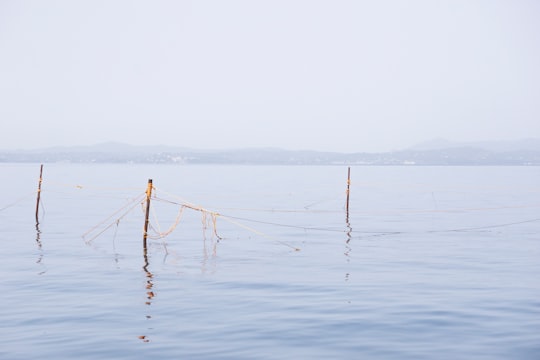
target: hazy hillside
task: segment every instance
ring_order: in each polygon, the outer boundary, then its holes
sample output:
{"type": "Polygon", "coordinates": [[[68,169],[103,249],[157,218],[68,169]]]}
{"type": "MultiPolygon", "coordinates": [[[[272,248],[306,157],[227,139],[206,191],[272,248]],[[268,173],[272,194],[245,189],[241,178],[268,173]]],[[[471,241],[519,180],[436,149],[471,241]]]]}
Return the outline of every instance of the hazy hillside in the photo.
{"type": "Polygon", "coordinates": [[[448,149],[463,148],[472,148],[486,150],[496,152],[528,151],[540,151],[540,138],[529,138],[527,139],[508,141],[490,141],[468,142],[456,142],[444,139],[435,139],[420,143],[408,149],[409,150],[423,151],[448,149]]]}
{"type": "Polygon", "coordinates": [[[434,140],[420,144],[405,150],[383,153],[346,153],[311,151],[294,151],[271,148],[221,150],[203,150],[166,146],[140,146],[116,143],[105,143],[92,146],[60,147],[32,150],[0,151],[0,162],[29,162],[36,163],[59,162],[90,163],[159,163],[182,164],[228,164],[293,165],[338,165],[342,164],[355,165],[540,165],[540,139],[526,139],[521,141],[503,142],[489,142],[461,143],[444,140],[434,140]]]}

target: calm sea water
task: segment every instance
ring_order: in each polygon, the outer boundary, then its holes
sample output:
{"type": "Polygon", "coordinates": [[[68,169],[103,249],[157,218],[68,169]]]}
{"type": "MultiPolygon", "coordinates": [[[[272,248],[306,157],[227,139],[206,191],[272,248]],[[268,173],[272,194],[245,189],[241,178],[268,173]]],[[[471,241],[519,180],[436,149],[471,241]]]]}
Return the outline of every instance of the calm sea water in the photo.
{"type": "Polygon", "coordinates": [[[540,167],[352,167],[349,212],[345,210],[347,167],[202,166],[45,164],[39,221],[36,227],[35,210],[39,164],[0,164],[0,274],[0,359],[180,359],[352,359],[540,359],[540,167]],[[149,177],[154,184],[147,249],[143,250],[144,195],[149,177]],[[155,231],[173,231],[165,238],[154,238],[155,231]]]}

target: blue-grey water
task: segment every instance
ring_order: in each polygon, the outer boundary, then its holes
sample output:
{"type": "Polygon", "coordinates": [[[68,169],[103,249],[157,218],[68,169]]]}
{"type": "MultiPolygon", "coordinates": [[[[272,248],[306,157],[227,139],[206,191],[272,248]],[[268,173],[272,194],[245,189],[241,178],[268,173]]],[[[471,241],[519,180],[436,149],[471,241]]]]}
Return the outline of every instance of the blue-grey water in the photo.
{"type": "Polygon", "coordinates": [[[45,164],[37,228],[35,217],[39,164],[0,164],[0,359],[180,359],[540,359],[540,167],[351,167],[349,213],[346,208],[347,167],[337,166],[209,166],[45,164]],[[143,250],[144,195],[149,177],[154,184],[147,249],[143,250]],[[168,236],[155,239],[156,231],[172,230],[168,236]]]}

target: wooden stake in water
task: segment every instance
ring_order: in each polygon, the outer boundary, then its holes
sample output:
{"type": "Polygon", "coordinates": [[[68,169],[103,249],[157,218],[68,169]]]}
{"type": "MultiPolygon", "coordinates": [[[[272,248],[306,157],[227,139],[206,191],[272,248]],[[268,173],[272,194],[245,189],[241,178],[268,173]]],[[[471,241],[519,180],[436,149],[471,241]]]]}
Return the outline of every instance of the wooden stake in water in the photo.
{"type": "Polygon", "coordinates": [[[143,246],[145,251],[146,251],[147,245],[147,234],[149,222],[150,202],[151,198],[153,183],[152,184],[152,179],[149,179],[148,182],[146,193],[146,202],[145,221],[144,225],[143,246]]]}
{"type": "Polygon", "coordinates": [[[39,224],[39,211],[40,199],[42,180],[43,168],[43,164],[41,164],[40,169],[40,173],[38,187],[37,193],[36,210],[35,209],[36,224],[39,224]]]}
{"type": "Polygon", "coordinates": [[[347,217],[348,219],[349,211],[349,204],[350,186],[350,167],[348,167],[348,175],[347,182],[346,199],[346,209],[347,217]]]}

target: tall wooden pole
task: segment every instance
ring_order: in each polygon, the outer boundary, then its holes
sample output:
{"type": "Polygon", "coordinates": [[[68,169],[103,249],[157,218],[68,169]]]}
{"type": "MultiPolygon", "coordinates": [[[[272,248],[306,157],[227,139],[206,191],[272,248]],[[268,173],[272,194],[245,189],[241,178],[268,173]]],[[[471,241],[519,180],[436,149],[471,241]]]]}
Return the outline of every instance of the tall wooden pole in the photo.
{"type": "MultiPolygon", "coordinates": [[[[146,284],[147,293],[146,291],[147,298],[146,305],[151,305],[151,300],[155,295],[152,290],[153,284],[152,280],[153,276],[151,272],[148,269],[149,263],[148,259],[147,244],[147,235],[149,223],[150,204],[151,200],[152,190],[153,186],[152,179],[149,179],[148,181],[146,193],[146,199],[145,220],[144,224],[143,245],[143,256],[144,262],[143,269],[146,274],[147,280],[146,279],[147,285],[146,284]]],[[[141,335],[137,337],[145,343],[151,342],[146,335],[141,335]]],[[[146,315],[147,320],[151,318],[151,315],[146,315]]]]}
{"type": "Polygon", "coordinates": [[[350,167],[348,167],[348,175],[347,182],[346,199],[346,209],[347,217],[348,219],[349,211],[349,204],[350,186],[350,167]]]}
{"type": "Polygon", "coordinates": [[[145,221],[144,226],[143,245],[145,252],[147,248],[147,234],[149,222],[150,204],[151,197],[152,193],[152,188],[153,186],[152,179],[149,179],[148,182],[146,193],[146,202],[145,221]]]}
{"type": "MultiPolygon", "coordinates": [[[[351,261],[350,260],[350,256],[351,248],[349,245],[350,242],[352,237],[352,229],[350,224],[349,215],[349,209],[350,187],[350,167],[348,167],[347,185],[346,194],[346,232],[347,238],[345,247],[346,249],[345,253],[344,253],[347,258],[347,262],[351,261]]],[[[349,273],[346,273],[345,278],[347,282],[349,278],[349,273]]]]}
{"type": "Polygon", "coordinates": [[[43,169],[43,164],[41,164],[40,169],[40,173],[38,187],[37,193],[36,210],[35,209],[36,224],[39,224],[39,212],[40,198],[42,181],[43,169]]]}

